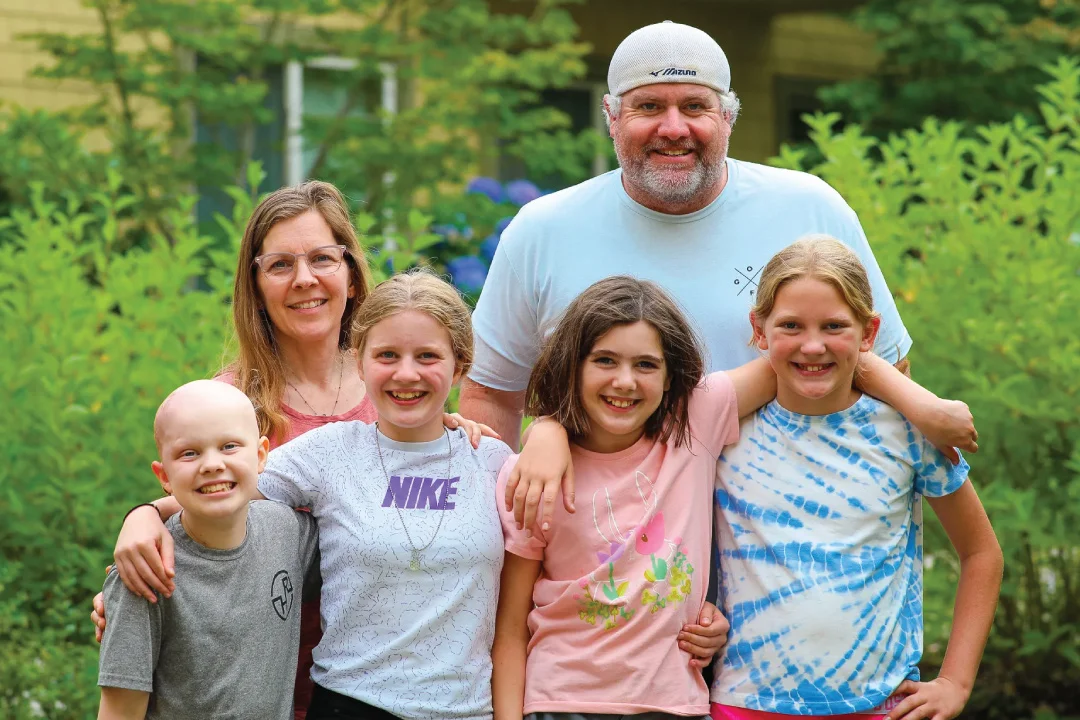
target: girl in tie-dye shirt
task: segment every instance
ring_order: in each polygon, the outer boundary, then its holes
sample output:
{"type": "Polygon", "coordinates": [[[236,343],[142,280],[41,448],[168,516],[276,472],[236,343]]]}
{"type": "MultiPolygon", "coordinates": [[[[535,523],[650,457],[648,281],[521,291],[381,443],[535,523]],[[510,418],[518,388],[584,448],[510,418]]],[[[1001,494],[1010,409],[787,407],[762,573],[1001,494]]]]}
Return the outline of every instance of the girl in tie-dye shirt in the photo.
{"type": "Polygon", "coordinates": [[[879,715],[894,720],[948,720],[958,714],[968,699],[993,617],[1003,561],[992,528],[967,475],[967,463],[952,464],[900,412],[854,389],[853,380],[860,353],[871,349],[880,322],[872,308],[870,283],[857,257],[839,241],[820,237],[801,240],[777,254],[763,269],[751,318],[756,346],[767,355],[777,375],[777,398],[741,423],[738,443],[724,450],[717,468],[716,523],[721,559],[722,609],[732,625],[726,652],[717,660],[711,693],[713,718],[720,720],[776,720],[784,715],[879,715]],[[920,683],[918,664],[922,650],[922,498],[927,497],[961,559],[953,629],[938,678],[920,683]]]}

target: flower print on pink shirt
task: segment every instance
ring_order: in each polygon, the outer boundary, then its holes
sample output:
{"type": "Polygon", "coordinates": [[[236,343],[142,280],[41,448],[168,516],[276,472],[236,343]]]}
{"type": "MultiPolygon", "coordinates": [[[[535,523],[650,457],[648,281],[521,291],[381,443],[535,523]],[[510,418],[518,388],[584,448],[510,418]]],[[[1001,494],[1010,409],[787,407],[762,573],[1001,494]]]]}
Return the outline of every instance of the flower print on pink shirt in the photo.
{"type": "Polygon", "coordinates": [[[631,532],[625,533],[620,529],[610,506],[610,496],[606,487],[594,491],[591,504],[595,530],[603,545],[596,553],[600,566],[578,581],[585,594],[577,596],[579,603],[579,618],[593,626],[601,621],[605,629],[614,628],[620,620],[629,620],[638,609],[648,607],[654,613],[673,603],[684,601],[692,588],[691,576],[695,568],[687,561],[680,537],[670,540],[665,537],[664,513],[657,510],[653,484],[645,474],[638,471],[635,475],[635,483],[644,508],[642,520],[631,532]]]}

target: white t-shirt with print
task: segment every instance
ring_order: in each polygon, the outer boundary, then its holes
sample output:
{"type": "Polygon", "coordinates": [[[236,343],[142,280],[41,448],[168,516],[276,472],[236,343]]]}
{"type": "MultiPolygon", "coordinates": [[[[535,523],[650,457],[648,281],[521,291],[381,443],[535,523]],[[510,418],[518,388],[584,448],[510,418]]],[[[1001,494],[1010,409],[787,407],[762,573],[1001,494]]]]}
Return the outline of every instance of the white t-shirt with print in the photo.
{"type": "Polygon", "coordinates": [[[721,560],[722,609],[731,625],[728,644],[714,666],[712,702],[790,715],[829,715],[868,711],[884,702],[904,679],[917,679],[922,647],[922,496],[939,497],[955,492],[967,481],[968,465],[953,465],[895,409],[865,394],[847,410],[821,417],[792,413],[774,401],[741,422],[739,442],[724,449],[717,467],[715,520],[721,560]]]}
{"type": "Polygon", "coordinates": [[[490,658],[503,553],[503,541],[495,488],[499,469],[511,452],[503,442],[484,437],[475,451],[461,429],[428,443],[400,443],[378,434],[386,472],[380,467],[375,427],[361,422],[339,422],[315,429],[272,451],[258,484],[265,497],[297,507],[308,506],[318,522],[322,573],[321,613],[324,635],[313,653],[312,679],[321,686],[406,718],[491,718],[490,658]],[[420,570],[411,570],[412,550],[406,528],[414,546],[422,547],[420,570]],[[448,469],[448,439],[453,452],[448,469]]]}

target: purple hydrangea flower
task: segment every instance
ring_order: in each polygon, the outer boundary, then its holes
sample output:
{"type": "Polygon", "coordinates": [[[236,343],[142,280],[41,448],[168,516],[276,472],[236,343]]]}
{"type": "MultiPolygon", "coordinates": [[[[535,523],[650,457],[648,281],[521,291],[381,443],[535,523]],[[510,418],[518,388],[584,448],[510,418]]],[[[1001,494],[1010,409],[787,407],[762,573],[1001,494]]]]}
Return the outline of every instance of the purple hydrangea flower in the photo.
{"type": "Polygon", "coordinates": [[[495,203],[501,203],[505,201],[506,197],[502,186],[498,181],[493,178],[485,177],[476,177],[469,182],[466,188],[466,193],[479,193],[485,195],[495,203]]]}
{"type": "Polygon", "coordinates": [[[475,256],[459,256],[447,262],[447,270],[451,276],[454,286],[464,293],[474,293],[481,290],[486,279],[487,267],[481,259],[475,256]]]}
{"type": "Polygon", "coordinates": [[[502,234],[511,222],[513,220],[513,216],[509,216],[502,218],[496,223],[494,231],[495,235],[501,238],[502,234]]]}
{"type": "Polygon", "coordinates": [[[542,194],[539,188],[533,183],[527,180],[514,180],[506,185],[506,196],[512,203],[518,206],[523,206],[529,202],[538,198],[542,194]]]}
{"type": "Polygon", "coordinates": [[[489,263],[492,261],[500,240],[499,234],[493,233],[483,240],[479,247],[480,255],[489,263]]]}

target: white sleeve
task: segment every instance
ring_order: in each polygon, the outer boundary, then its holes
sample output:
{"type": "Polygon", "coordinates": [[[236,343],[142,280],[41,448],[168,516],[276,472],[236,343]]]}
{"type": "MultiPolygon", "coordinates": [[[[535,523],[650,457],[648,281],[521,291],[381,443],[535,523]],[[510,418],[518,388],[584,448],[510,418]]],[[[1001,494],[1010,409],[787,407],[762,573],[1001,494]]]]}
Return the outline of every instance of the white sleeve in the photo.
{"type": "Polygon", "coordinates": [[[526,388],[531,371],[539,355],[541,340],[538,324],[538,301],[536,293],[516,267],[507,248],[517,240],[522,232],[522,222],[517,218],[507,228],[496,251],[473,316],[475,343],[474,361],[469,377],[475,382],[496,390],[520,391],[526,388]]]}
{"type": "Polygon", "coordinates": [[[836,233],[837,238],[853,249],[859,257],[865,268],[872,287],[874,307],[881,317],[881,324],[874,348],[875,354],[894,364],[907,355],[912,345],[912,340],[899,314],[894,300],[856,214],[848,207],[836,233]]]}
{"type": "Polygon", "coordinates": [[[320,442],[326,442],[331,424],[308,432],[276,448],[269,453],[263,472],[259,474],[258,489],[267,499],[284,503],[292,507],[304,507],[315,508],[320,494],[321,474],[318,459],[324,453],[319,448],[320,442]]]}

